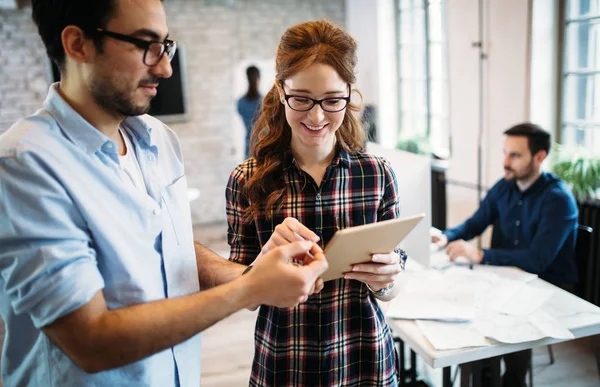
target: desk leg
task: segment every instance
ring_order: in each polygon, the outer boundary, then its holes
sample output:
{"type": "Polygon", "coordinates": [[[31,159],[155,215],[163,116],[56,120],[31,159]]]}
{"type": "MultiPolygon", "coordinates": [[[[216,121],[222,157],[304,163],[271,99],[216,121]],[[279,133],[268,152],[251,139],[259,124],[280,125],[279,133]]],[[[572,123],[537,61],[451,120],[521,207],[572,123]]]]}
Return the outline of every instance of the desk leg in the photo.
{"type": "Polygon", "coordinates": [[[471,387],[471,375],[472,377],[471,368],[471,363],[466,363],[459,365],[460,368],[461,382],[460,386],[463,387],[471,387]]]}
{"type": "Polygon", "coordinates": [[[411,348],[410,352],[411,356],[410,357],[410,372],[413,382],[417,382],[417,363],[416,354],[411,348]]]}
{"type": "Polygon", "coordinates": [[[399,370],[401,382],[400,383],[401,386],[407,386],[406,379],[405,356],[404,349],[404,343],[400,339],[399,344],[399,348],[400,366],[400,370],[399,370]]]}
{"type": "Polygon", "coordinates": [[[490,387],[501,387],[502,382],[501,373],[501,356],[497,356],[490,359],[490,387]]]}
{"type": "Polygon", "coordinates": [[[409,368],[406,368],[405,361],[406,363],[405,348],[404,342],[400,338],[396,337],[394,341],[398,346],[398,370],[397,370],[399,381],[399,386],[403,387],[406,386],[411,386],[417,384],[417,363],[416,354],[411,348],[410,353],[410,363],[409,368]]]}
{"type": "Polygon", "coordinates": [[[592,342],[596,341],[596,345],[594,345],[595,349],[594,350],[595,353],[597,370],[599,378],[600,378],[600,335],[598,335],[594,338],[593,337],[592,342]]]}
{"type": "Polygon", "coordinates": [[[451,367],[449,366],[443,368],[443,387],[452,387],[452,382],[451,367]]]}

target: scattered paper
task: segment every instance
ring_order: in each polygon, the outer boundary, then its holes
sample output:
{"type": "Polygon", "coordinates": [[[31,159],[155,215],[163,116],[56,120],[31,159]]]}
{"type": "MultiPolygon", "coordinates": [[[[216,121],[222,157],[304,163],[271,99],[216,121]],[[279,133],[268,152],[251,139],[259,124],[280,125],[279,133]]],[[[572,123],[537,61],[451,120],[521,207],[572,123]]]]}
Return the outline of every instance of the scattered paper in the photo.
{"type": "Polygon", "coordinates": [[[477,330],[473,324],[469,322],[463,323],[450,323],[442,322],[417,320],[416,324],[434,348],[441,350],[455,349],[467,347],[474,347],[489,346],[490,342],[477,330]]]}
{"type": "Polygon", "coordinates": [[[573,334],[556,320],[539,310],[529,316],[523,315],[508,315],[486,310],[479,314],[475,319],[473,324],[478,331],[485,336],[501,342],[511,344],[523,342],[539,340],[543,338],[550,337],[558,339],[570,339],[574,338],[573,334]]]}
{"type": "Polygon", "coordinates": [[[526,284],[521,284],[518,289],[518,294],[516,294],[512,297],[505,300],[504,304],[498,309],[498,311],[505,314],[518,315],[529,315],[540,308],[552,297],[554,290],[552,289],[546,289],[526,284]]]}

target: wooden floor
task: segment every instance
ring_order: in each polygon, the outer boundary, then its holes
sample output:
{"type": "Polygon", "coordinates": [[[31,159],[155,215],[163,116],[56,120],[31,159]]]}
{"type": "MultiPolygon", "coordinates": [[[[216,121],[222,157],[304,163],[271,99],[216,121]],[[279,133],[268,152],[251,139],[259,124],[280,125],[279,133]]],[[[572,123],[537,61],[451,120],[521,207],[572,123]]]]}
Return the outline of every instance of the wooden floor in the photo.
{"type": "MultiPolygon", "coordinates": [[[[253,336],[256,313],[244,310],[234,314],[206,330],[202,336],[202,372],[201,387],[226,387],[247,386],[253,354],[253,336]]],[[[541,387],[600,387],[600,380],[596,368],[593,345],[600,345],[600,340],[596,341],[590,337],[553,346],[556,363],[550,366],[546,347],[534,349],[534,385],[541,387]]],[[[224,239],[225,225],[218,225],[209,227],[195,228],[195,238],[223,256],[227,256],[228,249],[224,239]]],[[[421,374],[428,376],[428,384],[432,387],[441,385],[441,371],[429,369],[422,365],[421,374]]],[[[0,323],[0,345],[4,342],[4,326],[0,323]]]]}

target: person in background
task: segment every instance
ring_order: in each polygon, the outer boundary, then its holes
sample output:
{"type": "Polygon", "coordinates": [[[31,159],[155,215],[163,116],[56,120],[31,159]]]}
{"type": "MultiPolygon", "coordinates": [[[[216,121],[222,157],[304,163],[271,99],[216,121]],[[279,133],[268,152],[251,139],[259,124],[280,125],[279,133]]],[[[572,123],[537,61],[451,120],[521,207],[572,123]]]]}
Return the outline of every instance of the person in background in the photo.
{"type": "MultiPolygon", "coordinates": [[[[387,160],[364,153],[364,133],[355,115],[358,107],[351,103],[356,65],[356,42],[347,32],[326,21],[313,21],[291,26],[282,36],[276,53],[276,81],[266,96],[252,136],[252,158],[245,161],[232,172],[226,191],[228,234],[232,260],[247,265],[277,245],[307,239],[326,245],[337,230],[399,217],[398,183],[387,160]]],[[[396,357],[391,333],[377,300],[389,300],[397,295],[399,287],[394,285],[407,256],[398,249],[393,252],[364,257],[368,263],[355,265],[343,278],[326,282],[323,291],[298,307],[288,308],[260,306],[255,333],[255,354],[250,379],[250,386],[397,386],[396,357]]]]}
{"type": "Polygon", "coordinates": [[[237,101],[237,110],[243,120],[246,129],[245,146],[245,150],[244,157],[247,158],[250,156],[250,142],[252,129],[260,111],[262,96],[259,91],[260,75],[259,69],[255,66],[250,66],[246,69],[246,73],[248,82],[248,89],[245,95],[237,101]]]}
{"type": "MultiPolygon", "coordinates": [[[[514,126],[504,132],[504,177],[491,188],[475,213],[462,224],[446,230],[440,235],[432,235],[432,242],[445,249],[452,262],[458,257],[466,257],[471,263],[518,267],[562,288],[572,291],[578,280],[577,269],[574,255],[577,229],[578,211],[575,199],[568,185],[553,174],[542,171],[541,166],[549,153],[551,141],[551,135],[535,124],[523,123],[514,126]],[[494,225],[494,233],[500,236],[491,249],[479,249],[467,241],[482,234],[489,225],[494,225]]],[[[503,377],[504,386],[524,386],[531,350],[505,355],[506,372],[503,377]]]]}
{"type": "Polygon", "coordinates": [[[32,0],[32,15],[49,55],[61,71],[61,82],[51,85],[44,106],[34,114],[19,121],[0,136],[0,312],[7,330],[2,355],[2,377],[5,386],[174,386],[198,387],[200,383],[200,332],[239,309],[265,304],[288,308],[306,300],[311,293],[320,289],[317,278],[328,266],[319,247],[312,242],[297,242],[273,249],[263,254],[250,271],[243,265],[232,263],[194,242],[182,155],[176,134],[158,120],[145,114],[160,80],[172,75],[170,61],[176,50],[176,42],[170,39],[161,0],[32,0]],[[303,267],[292,264],[294,258],[304,261],[303,267]]]}

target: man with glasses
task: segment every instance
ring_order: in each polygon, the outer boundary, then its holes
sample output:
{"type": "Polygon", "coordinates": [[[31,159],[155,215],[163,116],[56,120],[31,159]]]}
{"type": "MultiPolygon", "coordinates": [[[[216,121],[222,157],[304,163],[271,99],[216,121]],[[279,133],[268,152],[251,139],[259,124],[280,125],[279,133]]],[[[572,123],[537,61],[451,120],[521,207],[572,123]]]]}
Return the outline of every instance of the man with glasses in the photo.
{"type": "Polygon", "coordinates": [[[7,330],[2,359],[2,374],[6,386],[198,386],[200,382],[200,341],[198,333],[235,311],[260,304],[288,307],[303,301],[323,284],[316,278],[328,267],[319,247],[310,242],[291,243],[264,254],[252,267],[231,263],[193,241],[182,154],[176,135],[159,121],[145,114],[160,80],[172,74],[170,63],[177,45],[168,38],[165,13],[160,0],[32,0],[33,18],[50,57],[58,64],[62,82],[52,85],[42,109],[12,126],[0,138],[0,310],[7,330]],[[290,264],[293,258],[307,262],[303,268],[290,264]]]}

